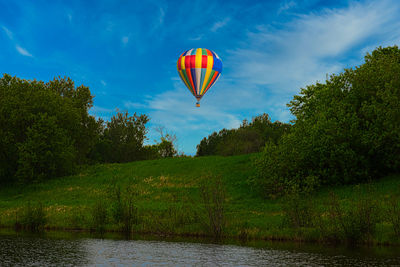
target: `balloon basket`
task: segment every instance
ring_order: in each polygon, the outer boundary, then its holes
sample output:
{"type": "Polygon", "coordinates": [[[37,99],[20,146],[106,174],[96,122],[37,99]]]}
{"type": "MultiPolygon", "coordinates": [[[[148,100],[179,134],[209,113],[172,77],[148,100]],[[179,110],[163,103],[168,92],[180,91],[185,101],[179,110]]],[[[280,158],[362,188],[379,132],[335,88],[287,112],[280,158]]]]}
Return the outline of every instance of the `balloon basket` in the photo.
{"type": "Polygon", "coordinates": [[[196,107],[200,107],[200,103],[198,102],[196,102],[196,107]]]}

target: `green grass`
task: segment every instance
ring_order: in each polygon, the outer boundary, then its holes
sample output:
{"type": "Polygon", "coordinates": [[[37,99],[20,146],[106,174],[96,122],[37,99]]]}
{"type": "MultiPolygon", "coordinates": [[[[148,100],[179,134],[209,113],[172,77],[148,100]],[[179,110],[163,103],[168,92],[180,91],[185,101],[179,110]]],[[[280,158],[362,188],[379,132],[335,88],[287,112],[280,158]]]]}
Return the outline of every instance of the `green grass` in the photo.
{"type": "MultiPolygon", "coordinates": [[[[256,154],[228,157],[176,158],[118,164],[109,164],[89,166],[76,175],[59,178],[37,184],[26,186],[10,186],[0,188],[0,225],[11,227],[15,224],[16,220],[28,203],[42,203],[46,214],[46,227],[57,229],[93,229],[91,212],[100,199],[108,203],[108,213],[109,219],[106,224],[106,231],[118,231],[122,226],[112,219],[112,198],[113,186],[118,185],[126,198],[128,188],[139,216],[138,222],[134,225],[133,231],[140,233],[153,233],[179,235],[196,235],[201,236],[210,234],[205,226],[207,218],[201,199],[200,186],[207,179],[221,178],[226,189],[226,201],[225,212],[226,222],[225,235],[232,237],[245,236],[256,239],[318,240],[318,229],[308,229],[301,234],[296,230],[284,225],[283,199],[265,200],[246,180],[253,175],[252,161],[256,154]]],[[[358,191],[373,188],[369,193],[379,200],[383,200],[399,191],[400,185],[400,175],[394,175],[368,185],[352,186],[341,186],[333,188],[323,188],[311,197],[316,209],[323,209],[329,198],[329,192],[334,191],[342,203],[351,205],[351,199],[357,198],[358,191]]],[[[393,236],[390,223],[383,218],[378,225],[374,243],[397,243],[393,236]]]]}

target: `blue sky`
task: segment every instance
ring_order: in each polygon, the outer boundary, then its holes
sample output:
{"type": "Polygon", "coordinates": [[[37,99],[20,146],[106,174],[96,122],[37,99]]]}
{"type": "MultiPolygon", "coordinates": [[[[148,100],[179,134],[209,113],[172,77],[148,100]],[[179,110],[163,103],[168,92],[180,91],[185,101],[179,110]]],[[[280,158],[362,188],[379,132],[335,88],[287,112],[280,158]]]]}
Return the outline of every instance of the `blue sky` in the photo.
{"type": "Polygon", "coordinates": [[[376,47],[400,44],[400,1],[392,0],[370,1],[319,1],[315,0],[295,1],[160,1],[156,0],[128,1],[12,1],[0,0],[0,73],[6,73],[25,79],[50,80],[57,76],[70,76],[76,83],[88,86],[95,97],[91,114],[108,120],[118,109],[150,115],[149,143],[160,137],[154,127],[163,126],[178,137],[178,150],[194,155],[197,145],[203,137],[221,129],[238,127],[243,119],[249,119],[264,112],[268,113],[272,119],[287,122],[292,118],[286,105],[303,86],[325,80],[327,74],[339,72],[343,69],[361,64],[365,54],[376,47]],[[207,93],[201,102],[201,108],[195,108],[195,99],[180,80],[176,67],[176,62],[181,53],[188,49],[198,47],[208,48],[216,52],[223,61],[223,72],[219,80],[207,93]]]}

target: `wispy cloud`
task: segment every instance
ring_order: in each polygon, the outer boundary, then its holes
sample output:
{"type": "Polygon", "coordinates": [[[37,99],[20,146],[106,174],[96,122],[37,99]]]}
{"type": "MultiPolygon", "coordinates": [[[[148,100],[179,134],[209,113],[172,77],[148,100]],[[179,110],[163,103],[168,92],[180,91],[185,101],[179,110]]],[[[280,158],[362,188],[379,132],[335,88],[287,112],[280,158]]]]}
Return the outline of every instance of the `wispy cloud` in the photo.
{"type": "Polygon", "coordinates": [[[2,28],[6,34],[9,39],[12,40],[13,40],[13,35],[12,31],[10,31],[7,27],[3,26],[2,27],[2,28]]]}
{"type": "Polygon", "coordinates": [[[124,103],[124,107],[129,108],[127,109],[134,108],[146,108],[148,107],[147,104],[141,103],[130,101],[125,101],[124,103]]]}
{"type": "Polygon", "coordinates": [[[215,32],[227,25],[231,19],[231,18],[228,17],[220,21],[215,22],[211,28],[211,32],[215,32]]]}
{"type": "Polygon", "coordinates": [[[201,40],[204,36],[204,34],[200,34],[194,37],[189,38],[189,40],[193,41],[197,41],[201,40]]]}
{"type": "Polygon", "coordinates": [[[165,11],[161,6],[159,9],[159,14],[160,12],[158,19],[158,25],[162,25],[164,21],[165,15],[165,11]]]}
{"type": "Polygon", "coordinates": [[[143,103],[129,102],[125,102],[124,105],[127,109],[134,108],[145,108],[151,119],[152,125],[163,125],[169,130],[175,132],[179,139],[184,135],[186,141],[192,142],[197,142],[204,136],[223,128],[235,128],[239,126],[241,122],[241,116],[233,112],[218,108],[218,106],[209,101],[203,101],[201,108],[195,108],[196,99],[177,81],[174,85],[175,89],[156,95],[150,97],[143,103]]]}
{"type": "Polygon", "coordinates": [[[13,44],[14,42],[15,46],[15,47],[18,53],[24,56],[33,57],[33,55],[24,48],[19,45],[20,44],[15,44],[16,43],[14,39],[14,35],[13,32],[3,25],[1,27],[6,34],[9,39],[10,39],[13,44]]]}
{"type": "Polygon", "coordinates": [[[107,84],[104,80],[100,80],[101,84],[104,86],[108,85],[107,84]]]}
{"type": "Polygon", "coordinates": [[[292,8],[297,6],[296,2],[292,1],[286,1],[282,3],[281,4],[279,8],[277,14],[278,12],[278,15],[285,11],[286,11],[292,8]]]}
{"type": "Polygon", "coordinates": [[[388,1],[375,2],[364,4],[356,3],[342,9],[326,9],[319,13],[313,13],[299,16],[286,24],[284,28],[276,29],[267,26],[259,26],[257,32],[249,32],[245,46],[232,50],[228,59],[229,64],[234,67],[234,75],[244,80],[248,83],[265,86],[273,93],[280,93],[284,92],[291,93],[298,91],[301,86],[324,79],[326,73],[338,72],[344,67],[340,60],[345,54],[359,45],[367,39],[382,33],[382,29],[390,27],[390,32],[399,32],[397,23],[399,7],[391,5],[388,1]]]}
{"type": "Polygon", "coordinates": [[[72,22],[72,18],[73,18],[71,13],[67,13],[67,17],[69,22],[71,23],[72,22]]]}
{"type": "Polygon", "coordinates": [[[24,48],[23,48],[17,44],[16,46],[16,50],[19,51],[17,52],[24,56],[32,57],[34,56],[30,53],[24,48]]]}
{"type": "Polygon", "coordinates": [[[129,41],[129,36],[123,36],[121,39],[121,41],[123,45],[127,45],[129,41]]]}

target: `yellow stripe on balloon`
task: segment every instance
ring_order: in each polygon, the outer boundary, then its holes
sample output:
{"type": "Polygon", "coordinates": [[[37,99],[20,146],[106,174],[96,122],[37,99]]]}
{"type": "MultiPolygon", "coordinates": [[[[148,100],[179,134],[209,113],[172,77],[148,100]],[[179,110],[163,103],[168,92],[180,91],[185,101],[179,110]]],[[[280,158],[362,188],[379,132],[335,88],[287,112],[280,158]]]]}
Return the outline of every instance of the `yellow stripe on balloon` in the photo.
{"type": "Polygon", "coordinates": [[[181,70],[185,70],[185,56],[182,56],[181,63],[180,61],[181,65],[181,70]]]}
{"type": "Polygon", "coordinates": [[[207,65],[206,72],[202,87],[200,94],[201,95],[203,94],[206,88],[207,82],[209,78],[213,65],[213,56],[207,56],[207,65]]]}
{"type": "Polygon", "coordinates": [[[202,66],[202,50],[203,49],[199,48],[196,50],[195,63],[195,68],[201,68],[202,66]]]}

